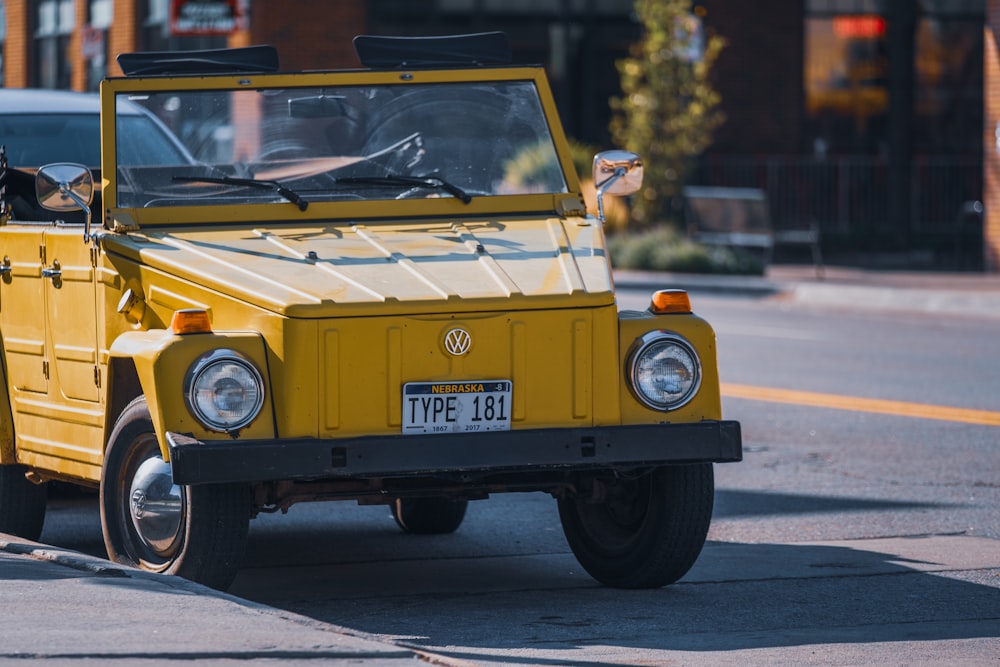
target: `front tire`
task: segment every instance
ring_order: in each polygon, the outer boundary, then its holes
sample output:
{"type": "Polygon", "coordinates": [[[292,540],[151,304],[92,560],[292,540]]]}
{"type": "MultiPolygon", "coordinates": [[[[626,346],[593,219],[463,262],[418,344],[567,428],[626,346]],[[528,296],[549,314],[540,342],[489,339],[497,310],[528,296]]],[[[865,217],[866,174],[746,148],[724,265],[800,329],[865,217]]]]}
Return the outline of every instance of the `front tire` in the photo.
{"type": "Polygon", "coordinates": [[[711,463],[661,467],[636,478],[608,480],[602,500],[572,497],[559,500],[559,513],[566,539],[582,567],[595,579],[608,586],[631,589],[660,587],[677,581],[693,566],[705,542],[711,519],[714,496],[714,477],[711,463]]]}
{"type": "Polygon", "coordinates": [[[169,463],[162,458],[145,398],[140,396],[124,409],[111,434],[104,460],[100,490],[101,517],[105,544],[109,558],[116,562],[151,571],[176,575],[222,590],[228,588],[236,574],[245,551],[250,513],[250,497],[247,487],[241,484],[218,484],[183,486],[173,484],[169,463]]]}
{"type": "Polygon", "coordinates": [[[26,478],[26,468],[21,465],[0,465],[0,533],[5,533],[36,542],[41,534],[44,522],[47,498],[47,490],[45,485],[34,484],[26,478]]]}
{"type": "Polygon", "coordinates": [[[468,504],[468,500],[454,500],[436,497],[427,497],[423,498],[399,498],[392,504],[392,514],[398,526],[406,533],[419,534],[449,534],[456,531],[464,519],[468,504]]]}

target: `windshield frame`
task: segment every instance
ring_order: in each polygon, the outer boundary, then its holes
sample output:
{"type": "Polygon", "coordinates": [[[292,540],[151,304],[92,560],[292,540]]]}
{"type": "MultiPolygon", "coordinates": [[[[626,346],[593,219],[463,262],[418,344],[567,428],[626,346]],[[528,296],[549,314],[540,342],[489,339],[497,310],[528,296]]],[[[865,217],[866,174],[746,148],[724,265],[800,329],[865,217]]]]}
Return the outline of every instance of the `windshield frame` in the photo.
{"type": "Polygon", "coordinates": [[[134,77],[105,79],[101,86],[102,126],[102,185],[108,224],[116,222],[127,227],[142,225],[212,224],[247,222],[272,222],[286,219],[295,221],[363,218],[372,220],[438,216],[534,213],[555,213],[582,208],[582,198],[579,180],[544,71],[539,67],[515,67],[448,70],[376,71],[361,70],[275,74],[134,77]],[[531,82],[536,89],[566,185],[565,193],[513,194],[474,196],[467,204],[455,197],[434,197],[397,200],[390,199],[315,201],[304,212],[288,201],[231,206],[211,206],[201,205],[141,208],[119,207],[116,155],[117,132],[114,109],[117,96],[176,90],[242,90],[264,88],[331,87],[376,85],[411,86],[415,84],[517,82],[531,82]]]}

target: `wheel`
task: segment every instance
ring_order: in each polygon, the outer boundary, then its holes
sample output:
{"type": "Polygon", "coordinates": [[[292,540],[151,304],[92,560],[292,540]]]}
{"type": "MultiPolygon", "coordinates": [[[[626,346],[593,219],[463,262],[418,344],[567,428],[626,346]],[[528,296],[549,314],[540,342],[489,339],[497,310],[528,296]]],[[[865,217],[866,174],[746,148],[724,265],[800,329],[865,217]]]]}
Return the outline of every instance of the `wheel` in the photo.
{"type": "Polygon", "coordinates": [[[468,504],[468,500],[454,500],[436,497],[425,498],[401,498],[396,500],[392,507],[392,514],[399,527],[405,532],[415,534],[447,534],[456,531],[463,521],[468,504]]]}
{"type": "Polygon", "coordinates": [[[125,408],[112,430],[104,460],[100,490],[101,517],[105,544],[109,558],[116,562],[152,571],[177,575],[219,589],[227,589],[236,574],[245,550],[250,514],[250,497],[248,488],[241,484],[182,486],[173,484],[170,465],[162,458],[145,398],[140,396],[125,408]]]}
{"type": "Polygon", "coordinates": [[[45,517],[47,494],[46,486],[32,483],[25,477],[26,467],[19,465],[1,465],[0,470],[0,532],[17,536],[34,542],[40,537],[45,517]]]}
{"type": "Polygon", "coordinates": [[[559,501],[559,513],[566,539],[579,562],[590,575],[605,585],[621,588],[657,588],[677,581],[691,568],[701,551],[710,525],[714,496],[714,478],[711,464],[660,467],[635,479],[616,479],[608,484],[602,501],[585,498],[567,498],[559,501]]]}

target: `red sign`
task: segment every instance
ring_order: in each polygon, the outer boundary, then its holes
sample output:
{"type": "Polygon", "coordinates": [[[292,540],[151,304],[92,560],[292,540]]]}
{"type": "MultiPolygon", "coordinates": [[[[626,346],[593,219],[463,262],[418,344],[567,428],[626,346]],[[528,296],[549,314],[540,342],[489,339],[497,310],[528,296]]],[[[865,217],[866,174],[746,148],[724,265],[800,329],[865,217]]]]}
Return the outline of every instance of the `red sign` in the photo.
{"type": "Polygon", "coordinates": [[[207,36],[230,35],[244,28],[244,15],[240,0],[171,0],[170,21],[170,34],[176,36],[207,36]]]}
{"type": "Polygon", "coordinates": [[[90,25],[82,25],[80,31],[81,39],[80,43],[81,47],[81,54],[84,59],[91,60],[103,56],[105,52],[105,31],[94,27],[90,25]]]}
{"type": "Polygon", "coordinates": [[[835,35],[842,39],[872,39],[884,37],[886,29],[886,21],[883,17],[876,15],[845,15],[833,17],[833,27],[835,35]]]}

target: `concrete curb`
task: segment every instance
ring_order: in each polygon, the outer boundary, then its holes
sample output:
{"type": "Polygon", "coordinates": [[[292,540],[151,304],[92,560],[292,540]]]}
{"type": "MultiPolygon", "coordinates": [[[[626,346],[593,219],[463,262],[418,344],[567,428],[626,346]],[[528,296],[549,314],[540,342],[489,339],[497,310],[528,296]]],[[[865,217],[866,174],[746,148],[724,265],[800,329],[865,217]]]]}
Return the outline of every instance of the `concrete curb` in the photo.
{"type": "Polygon", "coordinates": [[[723,295],[753,298],[776,298],[823,307],[843,307],[884,312],[915,312],[945,316],[970,316],[1000,319],[1000,277],[984,275],[926,274],[884,272],[862,272],[838,269],[829,270],[825,279],[817,278],[814,273],[801,267],[786,267],[776,270],[774,277],[701,275],[631,271],[614,271],[616,287],[624,289],[654,290],[669,288],[683,289],[693,294],[723,295]]]}
{"type": "Polygon", "coordinates": [[[166,661],[194,659],[226,660],[344,660],[382,664],[417,664],[427,660],[444,665],[456,665],[418,648],[391,643],[355,630],[321,622],[218,591],[179,577],[138,570],[88,555],[0,534],[0,559],[35,573],[26,580],[6,580],[4,593],[14,600],[37,600],[5,625],[10,635],[0,653],[0,660],[22,655],[41,660],[112,659],[166,661]],[[86,615],[72,611],[94,607],[94,586],[77,583],[92,579],[103,593],[99,608],[86,615]],[[128,610],[129,624],[103,623],[100,616],[128,610]],[[134,631],[134,627],[162,627],[173,630],[154,637],[134,631]],[[83,577],[67,576],[54,564],[83,573],[83,577]],[[38,625],[41,618],[50,618],[58,613],[59,623],[38,625]],[[39,581],[47,591],[42,598],[35,593],[39,581]],[[172,634],[184,635],[184,642],[172,640],[172,634]],[[185,630],[172,632],[178,624],[185,630]]]}
{"type": "Polygon", "coordinates": [[[789,294],[794,301],[823,306],[846,306],[884,311],[901,312],[905,311],[948,316],[973,316],[1000,319],[1000,293],[956,291],[914,287],[909,288],[831,284],[798,284],[790,287],[789,294]]]}
{"type": "Polygon", "coordinates": [[[723,294],[756,297],[770,297],[789,291],[789,286],[763,277],[753,276],[731,276],[667,273],[632,271],[614,271],[614,278],[616,288],[654,290],[672,288],[685,290],[691,293],[723,294]]]}

